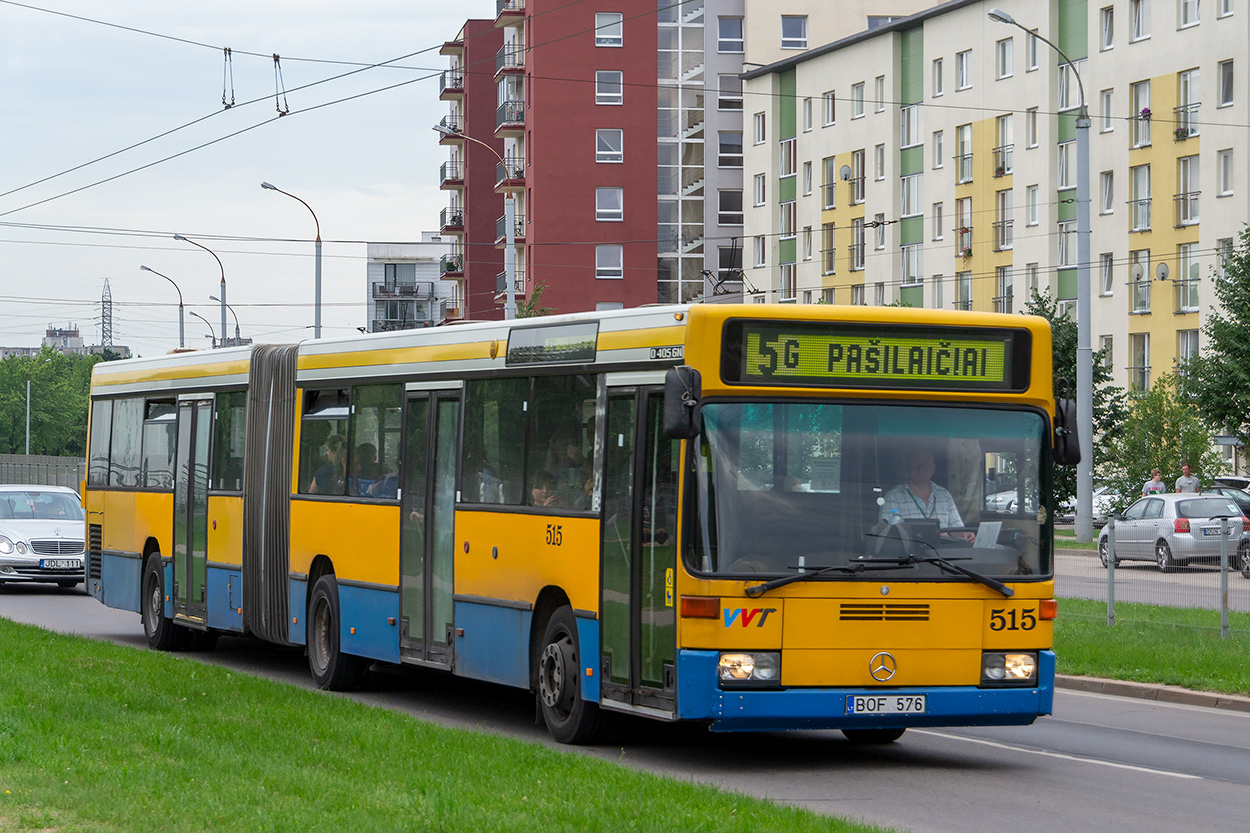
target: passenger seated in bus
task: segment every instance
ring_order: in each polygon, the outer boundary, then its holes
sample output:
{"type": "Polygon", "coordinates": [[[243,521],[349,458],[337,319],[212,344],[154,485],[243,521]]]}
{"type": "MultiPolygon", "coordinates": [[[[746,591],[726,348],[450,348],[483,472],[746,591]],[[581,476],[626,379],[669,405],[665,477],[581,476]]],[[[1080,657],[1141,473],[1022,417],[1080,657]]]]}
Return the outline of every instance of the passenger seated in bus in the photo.
{"type": "MultiPolygon", "coordinates": [[[[574,426],[567,425],[558,429],[548,448],[546,468],[555,477],[555,487],[563,505],[578,508],[588,508],[593,487],[592,464],[587,448],[578,437],[578,431],[574,426]]],[[[593,419],[589,423],[593,433],[593,419]]]]}
{"type": "Polygon", "coordinates": [[[323,448],[325,463],[316,469],[308,491],[313,494],[326,494],[337,495],[343,493],[345,473],[345,443],[343,435],[333,434],[326,438],[323,448]]]}
{"type": "Polygon", "coordinates": [[[353,475],[352,494],[369,494],[368,489],[379,480],[380,473],[378,467],[376,447],[371,443],[366,442],[360,444],[356,447],[353,462],[353,475]]]}
{"type": "Polygon", "coordinates": [[[557,492],[555,476],[546,471],[541,471],[533,475],[531,482],[531,496],[530,505],[544,507],[564,507],[568,505],[557,492]]]}
{"type": "Polygon", "coordinates": [[[887,492],[880,508],[880,519],[889,523],[896,517],[903,520],[923,518],[939,520],[943,537],[972,542],[976,537],[971,531],[958,531],[964,524],[951,493],[946,489],[932,480],[936,467],[933,451],[922,446],[914,446],[903,456],[906,461],[905,480],[887,492]]]}

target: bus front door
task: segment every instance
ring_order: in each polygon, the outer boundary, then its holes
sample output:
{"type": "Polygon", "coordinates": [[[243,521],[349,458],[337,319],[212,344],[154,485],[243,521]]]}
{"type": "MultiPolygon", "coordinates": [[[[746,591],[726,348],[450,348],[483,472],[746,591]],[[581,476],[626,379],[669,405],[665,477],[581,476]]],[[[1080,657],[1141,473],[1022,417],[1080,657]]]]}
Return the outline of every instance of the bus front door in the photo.
{"type": "Polygon", "coordinates": [[[404,661],[450,667],[453,657],[453,608],[454,486],[459,420],[459,394],[452,392],[428,393],[414,393],[408,398],[404,435],[405,453],[401,495],[400,651],[404,661]]]}
{"type": "Polygon", "coordinates": [[[209,454],[209,440],[212,422],[212,399],[187,399],[179,400],[177,414],[177,441],[174,492],[173,544],[173,618],[201,628],[206,624],[207,517],[207,497],[209,454]]]}
{"type": "Polygon", "coordinates": [[[678,443],[662,435],[663,393],[658,387],[609,391],[604,452],[601,620],[601,699],[608,709],[614,705],[660,717],[675,715],[675,564],[678,443]]]}

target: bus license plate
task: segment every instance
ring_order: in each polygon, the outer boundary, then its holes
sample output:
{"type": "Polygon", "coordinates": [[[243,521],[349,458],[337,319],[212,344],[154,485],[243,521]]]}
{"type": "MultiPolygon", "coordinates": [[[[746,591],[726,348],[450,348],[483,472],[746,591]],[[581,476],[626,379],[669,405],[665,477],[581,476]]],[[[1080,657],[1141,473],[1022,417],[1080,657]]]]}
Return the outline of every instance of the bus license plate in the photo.
{"type": "Polygon", "coordinates": [[[890,695],[851,695],[846,698],[846,715],[878,714],[926,714],[926,694],[892,694],[890,695]]]}
{"type": "Polygon", "coordinates": [[[40,563],[41,569],[61,570],[70,569],[80,569],[82,565],[81,559],[42,559],[40,563]]]}

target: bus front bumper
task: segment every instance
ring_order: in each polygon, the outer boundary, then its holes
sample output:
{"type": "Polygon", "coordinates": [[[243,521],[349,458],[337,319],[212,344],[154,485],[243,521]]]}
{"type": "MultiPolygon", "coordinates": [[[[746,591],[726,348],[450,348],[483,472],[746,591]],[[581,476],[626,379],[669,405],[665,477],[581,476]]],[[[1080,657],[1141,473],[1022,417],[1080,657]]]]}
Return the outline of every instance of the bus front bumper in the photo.
{"type": "Polygon", "coordinates": [[[1033,687],[911,686],[904,688],[849,688],[720,689],[717,680],[718,651],[680,650],[678,660],[678,716],[683,719],[711,721],[713,731],[757,731],[799,729],[863,729],[960,726],[1027,725],[1052,712],[1055,654],[1049,650],[1039,652],[1038,685],[1033,687]],[[847,698],[858,695],[877,697],[893,695],[925,695],[924,714],[847,714],[847,698]]]}

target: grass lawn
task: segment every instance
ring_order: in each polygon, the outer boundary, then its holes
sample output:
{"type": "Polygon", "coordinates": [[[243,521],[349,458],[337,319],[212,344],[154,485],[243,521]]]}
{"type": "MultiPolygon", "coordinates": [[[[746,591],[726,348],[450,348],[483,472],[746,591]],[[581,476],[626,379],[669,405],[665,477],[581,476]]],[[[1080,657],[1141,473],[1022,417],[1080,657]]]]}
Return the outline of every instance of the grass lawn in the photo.
{"type": "Polygon", "coordinates": [[[1250,613],[1230,612],[1230,639],[1220,638],[1219,611],[1189,609],[1116,602],[1116,625],[1106,625],[1106,602],[1064,598],[1059,600],[1059,615],[1055,622],[1054,645],[1058,660],[1058,673],[1177,685],[1193,689],[1250,696],[1250,663],[1245,659],[1250,648],[1250,613]]]}
{"type": "Polygon", "coordinates": [[[439,727],[408,716],[167,655],[61,635],[0,619],[0,765],[0,830],[39,831],[325,831],[568,831],[671,830],[694,831],[873,831],[878,829],[687,782],[652,776],[583,755],[485,733],[439,727]]]}

